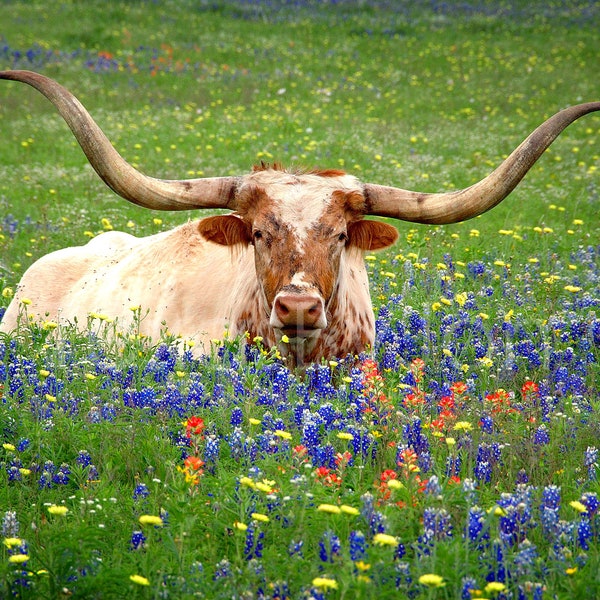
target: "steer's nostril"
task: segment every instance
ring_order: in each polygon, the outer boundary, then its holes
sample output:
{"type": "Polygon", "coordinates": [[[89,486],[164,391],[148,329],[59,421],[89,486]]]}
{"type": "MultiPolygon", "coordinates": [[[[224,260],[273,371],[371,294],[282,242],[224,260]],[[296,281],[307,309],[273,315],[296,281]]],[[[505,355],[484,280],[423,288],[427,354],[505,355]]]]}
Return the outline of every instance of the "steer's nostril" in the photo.
{"type": "Polygon", "coordinates": [[[280,326],[297,329],[308,329],[321,328],[325,326],[324,317],[324,309],[322,301],[311,296],[306,296],[291,294],[278,296],[274,303],[274,312],[281,325],[280,326]]]}
{"type": "Polygon", "coordinates": [[[275,306],[277,314],[281,317],[284,317],[290,314],[290,309],[279,297],[276,301],[276,306],[275,306]]]}
{"type": "Polygon", "coordinates": [[[308,313],[313,316],[317,316],[321,312],[321,308],[320,304],[316,303],[314,305],[309,308],[308,313]]]}

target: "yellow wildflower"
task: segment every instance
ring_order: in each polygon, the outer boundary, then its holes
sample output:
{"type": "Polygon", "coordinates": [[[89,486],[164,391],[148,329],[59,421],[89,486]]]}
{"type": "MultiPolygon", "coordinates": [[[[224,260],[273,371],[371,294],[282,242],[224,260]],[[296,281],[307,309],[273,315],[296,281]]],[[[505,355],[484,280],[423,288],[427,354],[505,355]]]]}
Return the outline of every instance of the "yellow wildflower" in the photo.
{"type": "Polygon", "coordinates": [[[382,533],[377,533],[373,538],[373,543],[377,545],[384,546],[391,546],[396,547],[400,541],[396,537],[391,535],[382,533]]]}
{"type": "Polygon", "coordinates": [[[338,589],[338,584],[334,579],[327,577],[317,577],[313,579],[312,584],[315,587],[323,589],[334,589],[334,590],[338,589]]]}
{"type": "Polygon", "coordinates": [[[337,506],[332,504],[320,504],[317,508],[317,510],[321,512],[325,512],[331,514],[339,514],[341,513],[341,509],[337,506]]]}
{"type": "Polygon", "coordinates": [[[458,421],[453,425],[453,430],[462,431],[470,431],[473,429],[473,425],[470,422],[466,421],[458,421]]]}
{"type": "Polygon", "coordinates": [[[246,476],[244,476],[239,479],[241,485],[252,489],[256,489],[256,485],[255,481],[251,478],[246,476]]]}
{"type": "Polygon", "coordinates": [[[418,581],[423,585],[430,587],[442,587],[446,585],[442,577],[438,575],[434,574],[425,574],[420,576],[418,581]]]}
{"type": "Polygon", "coordinates": [[[570,506],[580,513],[585,513],[587,512],[587,508],[582,502],[576,500],[574,501],[569,502],[570,506]]]}
{"type": "Polygon", "coordinates": [[[356,508],[352,506],[343,504],[340,507],[341,512],[348,515],[355,516],[359,514],[359,510],[356,508]]]}
{"type": "Polygon", "coordinates": [[[57,505],[52,505],[48,507],[48,512],[53,515],[60,516],[64,516],[67,514],[68,510],[69,509],[65,506],[61,506],[57,505]]]}
{"type": "Polygon", "coordinates": [[[16,564],[21,564],[27,562],[29,559],[29,555],[25,554],[16,554],[9,556],[8,561],[9,563],[16,564]]]}
{"type": "Polygon", "coordinates": [[[133,583],[144,586],[149,586],[150,584],[149,580],[145,577],[144,577],[140,575],[134,574],[129,576],[129,578],[133,583]]]}
{"type": "Polygon", "coordinates": [[[397,490],[402,489],[405,487],[399,480],[395,479],[391,479],[387,481],[387,487],[391,489],[397,490]]]}
{"type": "Polygon", "coordinates": [[[260,481],[255,483],[254,488],[255,489],[259,491],[263,492],[267,494],[271,494],[273,491],[273,489],[270,484],[269,484],[265,482],[260,482],[260,481]]]}
{"type": "Polygon", "coordinates": [[[153,525],[158,527],[163,526],[163,521],[160,516],[150,515],[141,515],[139,518],[139,522],[143,525],[153,525]]]}
{"type": "Polygon", "coordinates": [[[267,515],[260,513],[255,512],[251,514],[252,519],[262,522],[266,523],[270,521],[269,517],[267,515]]]}

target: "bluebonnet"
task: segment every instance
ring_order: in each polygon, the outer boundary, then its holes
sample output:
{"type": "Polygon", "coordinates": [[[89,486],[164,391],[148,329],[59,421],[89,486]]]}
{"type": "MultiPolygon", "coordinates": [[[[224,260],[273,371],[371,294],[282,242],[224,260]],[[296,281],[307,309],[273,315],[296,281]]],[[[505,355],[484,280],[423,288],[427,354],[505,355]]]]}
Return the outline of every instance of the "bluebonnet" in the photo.
{"type": "Polygon", "coordinates": [[[365,557],[366,547],[366,539],[364,534],[360,531],[352,530],[349,536],[349,551],[351,560],[355,562],[361,560],[365,557]]]}
{"type": "Polygon", "coordinates": [[[133,499],[137,501],[145,499],[150,495],[150,491],[145,483],[138,483],[135,487],[133,493],[133,499]]]}
{"type": "Polygon", "coordinates": [[[328,562],[333,563],[335,559],[340,556],[341,546],[340,538],[330,530],[326,530],[321,537],[319,544],[319,556],[322,562],[328,562]]]}
{"type": "Polygon", "coordinates": [[[8,510],[4,513],[0,529],[0,535],[4,538],[18,538],[19,536],[20,525],[15,511],[8,510]]]}
{"type": "Polygon", "coordinates": [[[139,550],[144,548],[145,543],[147,539],[143,532],[138,530],[133,532],[130,541],[130,550],[139,550]]]}
{"type": "Polygon", "coordinates": [[[247,561],[253,558],[262,558],[264,542],[264,532],[260,530],[254,521],[248,526],[246,532],[244,550],[244,557],[247,561]]]}

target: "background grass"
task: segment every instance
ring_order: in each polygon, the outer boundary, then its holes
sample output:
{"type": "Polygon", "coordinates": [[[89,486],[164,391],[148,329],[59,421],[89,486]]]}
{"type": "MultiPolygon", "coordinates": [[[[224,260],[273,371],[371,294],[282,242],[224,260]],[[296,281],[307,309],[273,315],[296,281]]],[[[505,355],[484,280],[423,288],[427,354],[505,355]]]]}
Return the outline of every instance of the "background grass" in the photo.
{"type": "MultiPolygon", "coordinates": [[[[592,451],[598,440],[598,219],[600,118],[591,114],[565,131],[505,203],[471,222],[441,228],[397,223],[402,236],[395,248],[368,259],[379,332],[376,354],[384,380],[380,385],[394,412],[350,365],[315,369],[304,382],[276,368],[267,352],[245,364],[233,342],[201,364],[131,342],[122,354],[74,334],[70,349],[49,343],[43,329],[33,331],[33,346],[3,344],[0,374],[4,384],[0,417],[2,442],[0,505],[4,537],[11,537],[6,514],[15,512],[30,560],[23,569],[8,561],[16,550],[3,546],[0,593],[26,597],[145,597],[385,597],[385,593],[419,597],[468,597],[469,582],[485,596],[490,579],[507,585],[498,598],[592,597],[598,590],[598,524],[589,506],[590,541],[579,534],[586,522],[567,502],[598,491],[592,451]],[[441,433],[458,439],[461,480],[476,480],[477,502],[461,486],[451,487],[445,465],[453,450],[432,434],[441,399],[460,378],[468,381],[467,399],[441,433]],[[397,455],[405,446],[419,454],[423,480],[435,473],[442,483],[441,494],[422,494],[412,474],[396,497],[380,493],[384,470],[408,473],[397,455]],[[470,509],[500,505],[513,520],[512,501],[527,508],[517,541],[506,533],[509,523],[489,520],[491,535],[488,541],[464,533],[470,509]],[[340,486],[320,483],[315,468],[332,464],[322,457],[326,447],[354,454],[340,486]],[[407,394],[419,391],[409,365],[416,356],[426,360],[425,405],[406,405],[407,394]],[[184,480],[182,457],[196,453],[209,464],[199,486],[184,480]],[[551,405],[519,403],[519,387],[530,378],[540,383],[551,405]],[[430,546],[423,524],[427,507],[450,516],[453,532],[441,525],[430,546]],[[490,481],[474,475],[487,444],[502,453],[490,481]],[[207,434],[191,446],[181,422],[196,412],[207,421],[207,434]],[[379,513],[387,532],[402,541],[406,555],[372,542],[379,513]],[[361,510],[358,520],[316,511],[319,503],[348,504],[361,510]],[[553,484],[561,489],[560,526],[543,520],[553,508],[545,490],[553,484]],[[486,397],[503,387],[510,391],[512,411],[493,412],[486,397]],[[336,436],[350,427],[376,449],[365,454],[336,436]],[[307,423],[294,421],[294,406],[306,407],[321,434],[313,448],[307,423]],[[262,556],[234,524],[237,520],[265,534],[262,556]],[[365,572],[351,552],[350,532],[366,535],[365,572]],[[274,481],[272,496],[240,485],[241,476],[274,481]],[[159,529],[139,525],[139,515],[162,513],[168,525],[159,529]],[[429,589],[416,581],[430,571],[446,578],[446,587],[429,589]],[[350,417],[351,402],[366,402],[377,417],[350,417]],[[419,447],[416,420],[424,425],[433,466],[426,467],[426,448],[419,447]],[[471,422],[476,432],[464,439],[451,426],[459,419],[471,422]],[[319,574],[334,577],[339,589],[328,591],[312,583],[319,574]],[[131,550],[131,536],[138,529],[147,537],[145,549],[131,550]],[[236,409],[241,409],[244,446],[235,443],[236,409]],[[310,451],[308,468],[291,448],[301,442],[310,451]],[[250,457],[251,439],[276,450],[250,457]],[[211,464],[208,439],[220,440],[220,457],[211,464]],[[49,503],[69,507],[66,518],[47,514],[49,503]],[[550,431],[547,445],[534,438],[541,423],[550,431]],[[270,515],[268,526],[250,518],[254,511],[270,515]],[[332,405],[342,415],[330,422],[323,407],[332,405]],[[149,578],[149,587],[128,580],[133,573],[149,578]],[[527,473],[531,501],[517,484],[527,473]],[[495,422],[490,433],[479,425],[487,415],[495,422]],[[88,452],[96,470],[93,474],[79,450],[88,452]],[[279,428],[291,433],[291,441],[272,435],[279,428]],[[526,563],[527,540],[538,553],[526,563]],[[332,534],[342,541],[339,553],[331,547],[332,534]],[[59,475],[63,463],[70,469],[66,483],[59,475]],[[14,468],[32,471],[17,479],[14,468]],[[289,550],[302,541],[302,553],[289,550]]],[[[367,181],[432,192],[467,186],[489,173],[541,120],[570,104],[598,99],[600,6],[595,2],[475,2],[469,3],[355,2],[5,2],[0,5],[0,67],[32,69],[56,78],[80,98],[124,156],[147,174],[169,178],[242,174],[259,160],[345,169],[367,181]]],[[[60,117],[42,96],[21,84],[0,81],[0,289],[14,288],[28,264],[51,250],[79,243],[110,227],[146,235],[199,215],[192,213],[159,214],[124,203],[99,182],[60,117]]]]}

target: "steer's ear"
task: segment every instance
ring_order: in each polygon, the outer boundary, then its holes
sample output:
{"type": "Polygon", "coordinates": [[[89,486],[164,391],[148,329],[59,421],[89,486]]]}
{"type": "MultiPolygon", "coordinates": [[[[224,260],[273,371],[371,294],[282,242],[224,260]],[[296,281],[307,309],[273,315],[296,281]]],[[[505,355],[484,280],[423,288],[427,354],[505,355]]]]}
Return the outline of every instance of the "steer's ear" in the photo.
{"type": "Polygon", "coordinates": [[[385,248],[392,245],[398,239],[398,233],[395,227],[382,222],[369,220],[362,220],[350,224],[348,230],[349,244],[364,250],[377,250],[385,248]]]}
{"type": "Polygon", "coordinates": [[[238,216],[232,215],[221,215],[202,219],[198,224],[198,232],[207,240],[225,246],[233,246],[239,244],[247,244],[251,241],[247,225],[238,216]]]}

